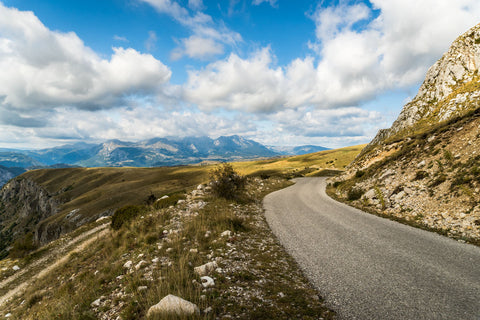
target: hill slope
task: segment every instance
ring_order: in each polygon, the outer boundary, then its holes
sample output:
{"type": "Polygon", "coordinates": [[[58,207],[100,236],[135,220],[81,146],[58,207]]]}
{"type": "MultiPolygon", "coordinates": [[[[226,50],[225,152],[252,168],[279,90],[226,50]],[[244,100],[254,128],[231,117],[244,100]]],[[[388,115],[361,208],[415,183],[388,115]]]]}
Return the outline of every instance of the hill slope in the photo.
{"type": "MultiPolygon", "coordinates": [[[[207,180],[212,166],[184,166],[182,167],[133,168],[75,168],[31,170],[12,180],[3,187],[0,192],[0,253],[0,257],[5,256],[8,248],[15,240],[22,239],[31,232],[34,242],[44,244],[58,237],[100,217],[111,215],[115,209],[131,204],[135,205],[142,204],[152,194],[159,198],[164,195],[177,193],[196,186],[207,180]]],[[[234,163],[235,168],[243,174],[266,177],[270,176],[287,177],[322,174],[323,169],[334,170],[342,170],[360,151],[362,147],[352,147],[335,150],[330,150],[307,155],[246,162],[234,163]]]]}
{"type": "Polygon", "coordinates": [[[332,191],[339,198],[351,201],[354,205],[413,224],[438,230],[453,237],[468,239],[474,242],[480,241],[480,81],[478,70],[480,66],[480,23],[455,40],[448,52],[430,69],[415,99],[404,107],[400,115],[390,129],[380,131],[376,137],[359,155],[342,176],[333,180],[336,190],[332,191]]]}

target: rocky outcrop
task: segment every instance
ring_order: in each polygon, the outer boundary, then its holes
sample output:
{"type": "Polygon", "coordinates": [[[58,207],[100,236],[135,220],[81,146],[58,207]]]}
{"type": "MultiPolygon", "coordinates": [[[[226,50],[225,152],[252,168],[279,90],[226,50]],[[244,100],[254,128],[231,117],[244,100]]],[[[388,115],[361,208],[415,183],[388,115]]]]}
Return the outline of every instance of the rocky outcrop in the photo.
{"type": "Polygon", "coordinates": [[[478,70],[480,66],[480,23],[456,39],[446,53],[428,71],[426,77],[415,98],[409,103],[405,105],[399,116],[390,129],[381,132],[379,137],[371,142],[376,144],[399,133],[411,132],[420,124],[430,125],[464,115],[466,112],[480,107],[480,91],[478,70]]]}
{"type": "Polygon", "coordinates": [[[16,178],[7,183],[0,192],[0,235],[2,239],[0,246],[0,251],[4,251],[15,240],[21,238],[26,234],[31,232],[37,235],[36,227],[39,222],[55,214],[59,211],[59,204],[57,200],[42,187],[31,180],[23,178],[16,178]]]}
{"type": "Polygon", "coordinates": [[[332,180],[336,188],[334,192],[337,197],[348,200],[353,205],[384,215],[440,231],[452,237],[480,242],[480,76],[478,71],[480,67],[480,24],[468,31],[456,40],[445,55],[430,68],[416,97],[404,107],[401,113],[390,129],[381,130],[372,141],[348,167],[343,175],[332,180]],[[363,192],[363,196],[357,198],[363,192]]]}

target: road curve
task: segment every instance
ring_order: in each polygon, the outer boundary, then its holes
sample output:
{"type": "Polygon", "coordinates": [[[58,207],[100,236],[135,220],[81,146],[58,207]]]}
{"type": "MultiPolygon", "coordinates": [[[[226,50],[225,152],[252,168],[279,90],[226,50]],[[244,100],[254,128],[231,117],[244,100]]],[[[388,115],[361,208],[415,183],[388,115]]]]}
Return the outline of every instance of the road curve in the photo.
{"type": "Polygon", "coordinates": [[[298,178],[295,185],[268,195],[264,200],[267,222],[290,254],[294,257],[331,308],[336,311],[340,319],[480,319],[480,247],[461,243],[448,238],[371,215],[333,200],[325,194],[326,183],[325,178],[298,178]]]}

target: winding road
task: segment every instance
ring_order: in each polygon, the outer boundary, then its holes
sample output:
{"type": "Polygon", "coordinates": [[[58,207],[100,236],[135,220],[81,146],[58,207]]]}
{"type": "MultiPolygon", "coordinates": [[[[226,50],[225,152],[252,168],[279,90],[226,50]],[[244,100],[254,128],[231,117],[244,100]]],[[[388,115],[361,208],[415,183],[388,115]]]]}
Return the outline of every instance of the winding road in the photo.
{"type": "Polygon", "coordinates": [[[340,319],[456,319],[480,320],[480,247],[458,242],[440,235],[411,227],[369,214],[335,201],[325,194],[326,178],[297,178],[295,185],[268,195],[264,201],[267,220],[273,231],[287,250],[297,261],[313,284],[325,299],[328,306],[337,312],[340,319]]]}

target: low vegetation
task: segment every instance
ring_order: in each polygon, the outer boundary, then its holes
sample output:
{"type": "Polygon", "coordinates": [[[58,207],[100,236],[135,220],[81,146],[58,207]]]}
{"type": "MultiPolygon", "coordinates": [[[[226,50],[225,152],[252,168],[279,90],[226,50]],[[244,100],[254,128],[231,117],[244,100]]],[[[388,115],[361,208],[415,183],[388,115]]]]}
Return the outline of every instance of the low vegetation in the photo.
{"type": "Polygon", "coordinates": [[[318,152],[310,154],[290,157],[274,158],[265,160],[231,163],[235,170],[244,175],[263,177],[261,178],[276,177],[293,178],[303,176],[329,176],[337,174],[345,169],[348,164],[352,162],[355,158],[366,145],[355,146],[318,152]]]}
{"type": "Polygon", "coordinates": [[[397,141],[390,140],[361,155],[347,173],[333,180],[329,188],[329,194],[338,199],[367,211],[408,224],[440,233],[450,237],[475,244],[480,244],[480,229],[477,221],[480,221],[480,158],[478,154],[480,119],[480,108],[461,116],[437,125],[421,132],[397,141]],[[362,188],[365,193],[361,195],[362,188]]]}
{"type": "MultiPolygon", "coordinates": [[[[215,182],[232,175],[240,177],[229,165],[222,165],[214,170],[211,183],[192,190],[166,205],[164,201],[170,197],[148,204],[121,207],[112,218],[112,228],[105,237],[100,237],[82,250],[73,252],[67,256],[67,261],[52,272],[28,286],[23,294],[15,298],[2,308],[4,316],[9,311],[15,318],[28,319],[115,319],[118,315],[123,319],[144,319],[148,309],[166,295],[173,294],[199,305],[201,312],[197,319],[214,319],[228,316],[240,319],[290,319],[294,318],[311,319],[332,319],[336,316],[325,307],[292,258],[288,256],[270,231],[263,215],[261,200],[264,195],[290,184],[287,180],[280,178],[262,179],[258,177],[244,178],[241,189],[248,198],[236,199],[213,192],[215,182]],[[219,268],[210,274],[216,284],[205,289],[199,276],[193,268],[215,260],[219,268]]],[[[50,249],[55,250],[56,241],[50,249]]],[[[24,268],[29,267],[17,261],[24,268]]]]}

